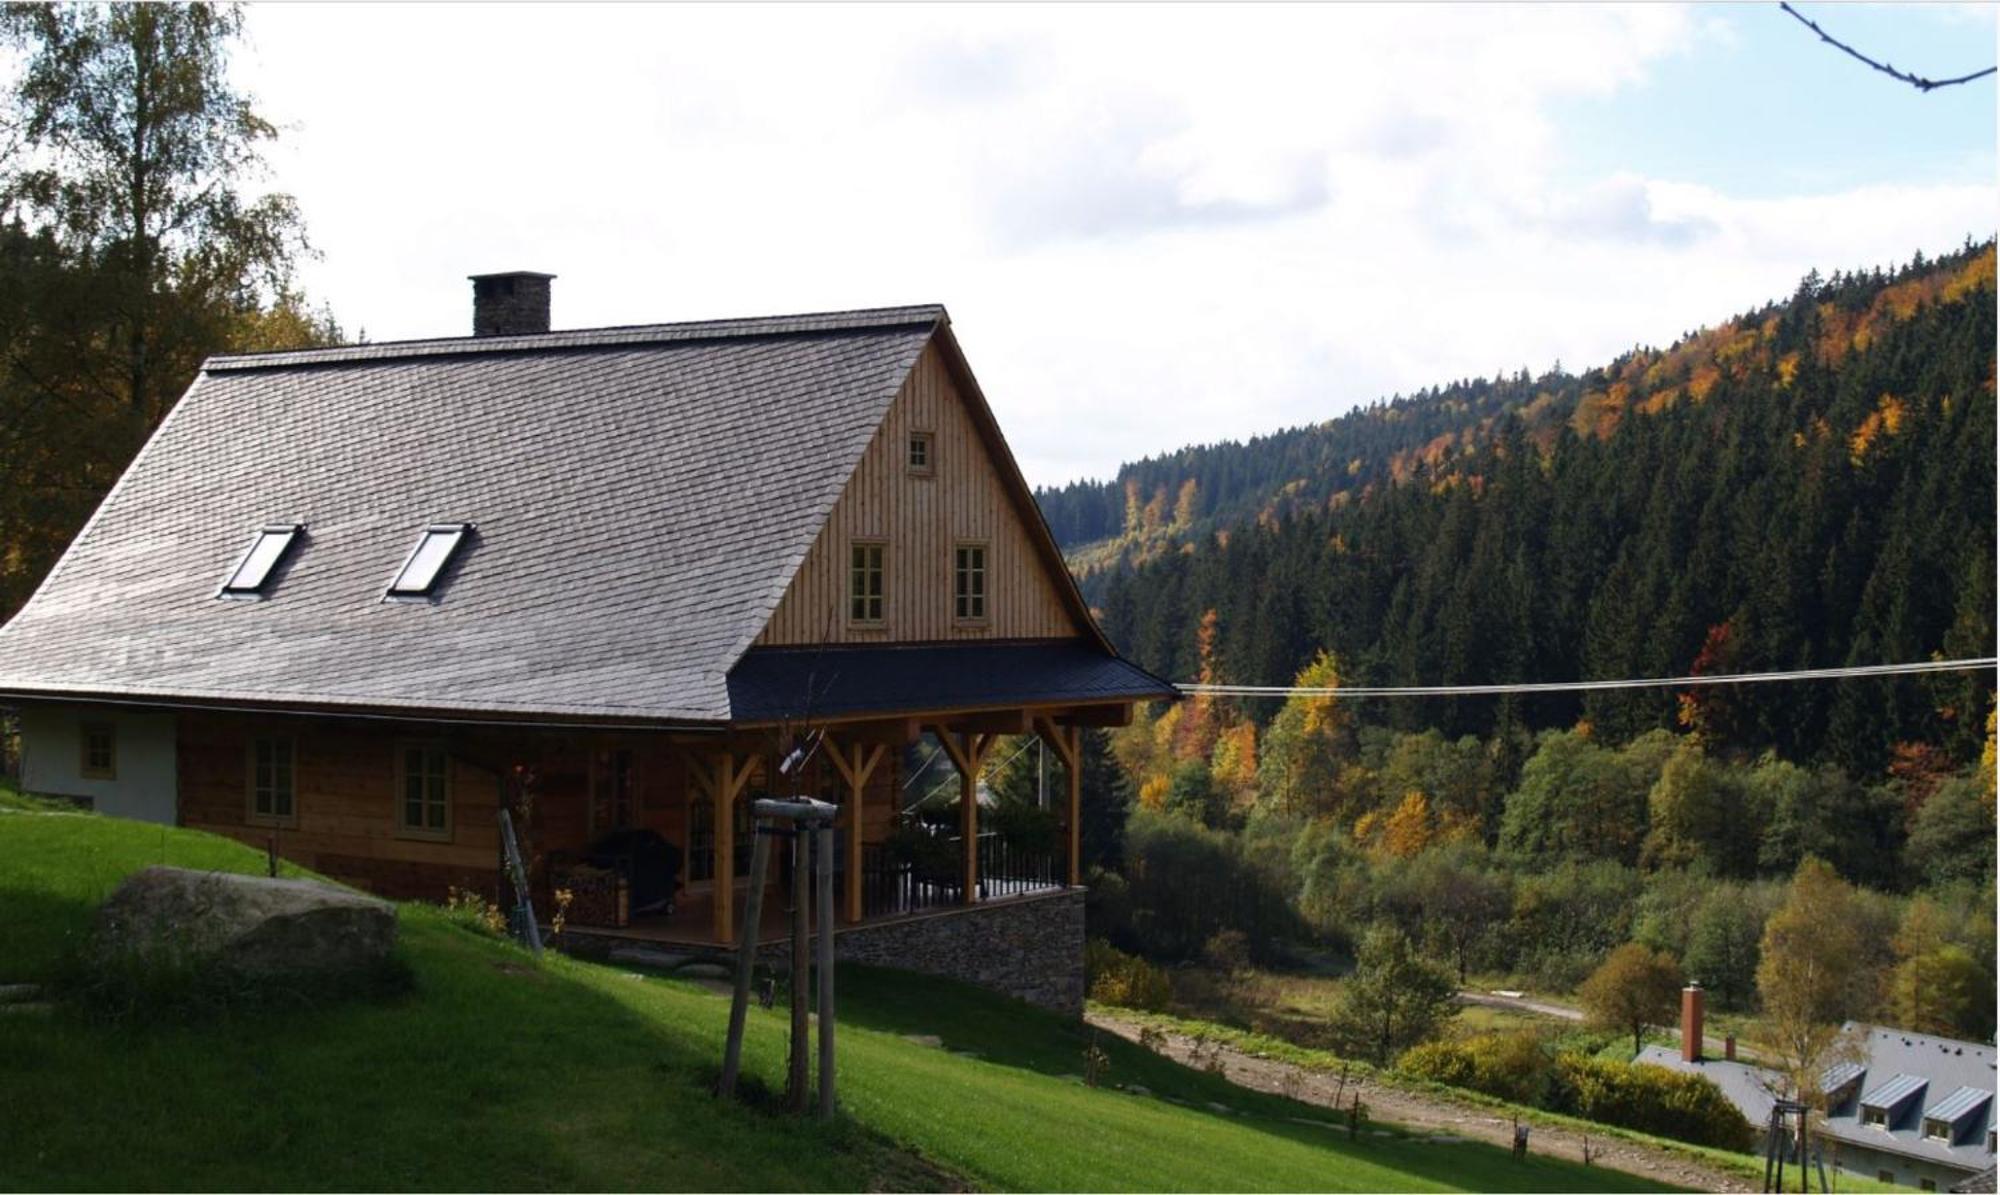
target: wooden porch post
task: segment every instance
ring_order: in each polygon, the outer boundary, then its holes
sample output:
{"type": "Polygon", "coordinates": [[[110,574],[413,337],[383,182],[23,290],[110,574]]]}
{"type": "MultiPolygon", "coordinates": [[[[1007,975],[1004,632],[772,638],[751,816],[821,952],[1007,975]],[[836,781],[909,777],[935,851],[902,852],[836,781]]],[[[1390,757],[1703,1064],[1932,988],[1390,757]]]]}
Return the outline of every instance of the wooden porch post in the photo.
{"type": "Polygon", "coordinates": [[[734,752],[724,751],[707,760],[690,757],[689,773],[698,790],[706,794],[711,802],[714,827],[713,934],[716,942],[729,943],[734,939],[734,804],[748,780],[756,760],[756,755],[745,755],[739,764],[734,752]]]}
{"type": "Polygon", "coordinates": [[[1074,887],[1082,883],[1080,829],[1081,754],[1081,727],[1059,724],[1049,717],[1037,718],[1037,731],[1056,751],[1065,768],[1067,795],[1066,830],[1068,883],[1074,887]]]}
{"type": "Polygon", "coordinates": [[[846,918],[849,923],[859,922],[863,915],[862,892],[862,838],[864,826],[863,798],[867,783],[886,753],[885,744],[853,744],[851,760],[848,755],[849,747],[829,740],[828,753],[847,786],[848,798],[843,804],[844,825],[847,832],[846,855],[846,918]]]}
{"type": "Polygon", "coordinates": [[[981,764],[996,735],[967,732],[962,734],[939,725],[934,731],[961,778],[961,832],[963,852],[963,886],[962,903],[970,905],[978,901],[978,837],[977,785],[981,764]]]}

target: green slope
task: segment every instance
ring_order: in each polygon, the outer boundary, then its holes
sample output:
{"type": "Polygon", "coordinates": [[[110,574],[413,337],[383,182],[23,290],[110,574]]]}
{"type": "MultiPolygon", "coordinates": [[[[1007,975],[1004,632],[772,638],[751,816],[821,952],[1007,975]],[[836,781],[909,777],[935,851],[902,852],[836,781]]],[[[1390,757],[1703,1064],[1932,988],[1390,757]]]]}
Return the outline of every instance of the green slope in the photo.
{"type": "MultiPolygon", "coordinates": [[[[0,1014],[0,1188],[853,1189],[961,1184],[994,1189],[1644,1190],[1626,1176],[1539,1159],[1517,1166],[1500,1149],[1392,1136],[1359,1138],[1290,1118],[1325,1119],[1325,1111],[1250,1093],[1105,1036],[1109,1082],[1147,1087],[1145,1095],[1079,1083],[1090,1030],[963,986],[889,972],[843,969],[842,1121],[828,1127],[716,1102],[705,1091],[718,1054],[727,1001],[695,984],[552,956],[540,964],[421,905],[402,907],[403,949],[417,979],[414,993],[385,1003],[304,1007],[185,1026],[94,1027],[64,1015],[0,1014]]],[[[45,979],[88,925],[92,908],[124,874],[155,861],[256,872],[261,855],[210,836],[87,816],[0,811],[0,981],[45,979]]],[[[784,1025],[777,1013],[755,1011],[746,1048],[747,1072],[773,1087],[782,1084],[784,1025]]]]}

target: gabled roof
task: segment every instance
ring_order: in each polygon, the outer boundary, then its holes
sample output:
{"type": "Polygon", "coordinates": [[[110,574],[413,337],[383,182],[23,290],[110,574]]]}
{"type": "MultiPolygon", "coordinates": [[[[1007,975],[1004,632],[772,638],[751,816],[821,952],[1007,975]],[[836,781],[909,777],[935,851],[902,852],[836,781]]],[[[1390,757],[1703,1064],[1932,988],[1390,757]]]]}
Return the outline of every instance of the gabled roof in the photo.
{"type": "Polygon", "coordinates": [[[919,354],[935,337],[956,360],[940,306],[401,344],[212,359],[26,607],[0,631],[0,693],[223,704],[702,723],[731,717],[726,676],[767,620],[919,354]],[[383,602],[383,590],[426,524],[462,522],[477,529],[435,604],[383,602]],[[228,602],[212,596],[258,526],[289,521],[307,528],[265,601],[228,602]]]}

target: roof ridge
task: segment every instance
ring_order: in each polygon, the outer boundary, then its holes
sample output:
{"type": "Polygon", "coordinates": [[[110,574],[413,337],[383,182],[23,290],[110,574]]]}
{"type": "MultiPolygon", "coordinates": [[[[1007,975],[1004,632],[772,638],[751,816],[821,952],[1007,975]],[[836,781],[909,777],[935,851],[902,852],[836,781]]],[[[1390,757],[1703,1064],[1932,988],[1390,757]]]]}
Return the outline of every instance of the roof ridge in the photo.
{"type": "Polygon", "coordinates": [[[299,366],[499,353],[516,353],[864,331],[879,331],[932,325],[949,319],[943,304],[916,305],[646,324],[620,325],[505,336],[428,338],[292,350],[213,355],[202,364],[205,372],[231,372],[299,366]]]}

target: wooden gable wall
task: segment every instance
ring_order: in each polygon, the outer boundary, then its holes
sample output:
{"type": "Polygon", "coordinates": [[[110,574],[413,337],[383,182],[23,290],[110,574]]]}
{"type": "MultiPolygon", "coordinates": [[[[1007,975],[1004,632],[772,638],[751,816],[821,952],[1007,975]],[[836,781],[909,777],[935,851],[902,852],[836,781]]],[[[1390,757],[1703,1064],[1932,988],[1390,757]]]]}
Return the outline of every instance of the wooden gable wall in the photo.
{"type": "Polygon", "coordinates": [[[1049,573],[944,360],[935,341],[922,354],[758,641],[759,646],[992,639],[1059,638],[1083,634],[1049,573]],[[885,544],[884,621],[878,626],[857,625],[848,618],[849,549],[858,540],[885,544]],[[988,617],[982,624],[966,625],[954,619],[954,548],[961,543],[984,543],[988,554],[988,617]],[[934,463],[928,475],[914,474],[907,466],[908,438],[928,431],[934,463]]]}

